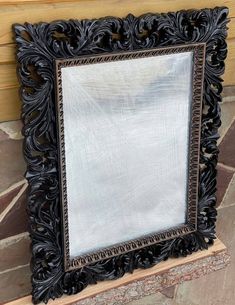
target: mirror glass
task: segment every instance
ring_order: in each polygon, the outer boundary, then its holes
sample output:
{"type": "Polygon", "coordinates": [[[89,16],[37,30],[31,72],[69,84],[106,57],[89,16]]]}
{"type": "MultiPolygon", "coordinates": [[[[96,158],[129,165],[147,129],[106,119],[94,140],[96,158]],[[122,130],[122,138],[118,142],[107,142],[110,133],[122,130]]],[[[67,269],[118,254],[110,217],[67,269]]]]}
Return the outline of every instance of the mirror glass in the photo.
{"type": "Polygon", "coordinates": [[[185,222],[187,202],[188,150],[189,142],[190,113],[192,98],[192,86],[193,52],[183,52],[181,53],[89,64],[62,68],[62,83],[67,191],[69,236],[70,254],[71,258],[116,244],[175,227],[185,222]]]}

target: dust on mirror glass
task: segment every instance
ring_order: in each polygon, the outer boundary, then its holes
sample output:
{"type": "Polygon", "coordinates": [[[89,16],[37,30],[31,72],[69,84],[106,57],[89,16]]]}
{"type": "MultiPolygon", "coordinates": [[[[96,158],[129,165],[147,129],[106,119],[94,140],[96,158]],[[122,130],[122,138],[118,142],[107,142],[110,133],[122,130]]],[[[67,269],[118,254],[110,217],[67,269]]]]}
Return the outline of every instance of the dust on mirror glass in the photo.
{"type": "Polygon", "coordinates": [[[70,257],[72,258],[120,243],[178,226],[185,223],[187,200],[188,156],[190,117],[190,107],[192,99],[192,75],[193,55],[191,51],[174,54],[122,60],[67,67],[61,68],[63,103],[65,150],[70,257]]]}

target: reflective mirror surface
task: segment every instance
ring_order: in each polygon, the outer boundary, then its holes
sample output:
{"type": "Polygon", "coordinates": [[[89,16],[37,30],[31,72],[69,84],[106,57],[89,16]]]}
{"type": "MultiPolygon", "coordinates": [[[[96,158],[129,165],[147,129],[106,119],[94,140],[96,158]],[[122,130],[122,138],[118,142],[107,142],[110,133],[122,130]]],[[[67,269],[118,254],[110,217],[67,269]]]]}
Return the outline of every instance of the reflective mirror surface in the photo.
{"type": "Polygon", "coordinates": [[[76,66],[62,68],[62,81],[66,171],[70,254],[71,258],[116,244],[174,227],[185,222],[187,198],[188,154],[190,118],[190,108],[192,97],[192,74],[193,52],[181,53],[76,66]]]}

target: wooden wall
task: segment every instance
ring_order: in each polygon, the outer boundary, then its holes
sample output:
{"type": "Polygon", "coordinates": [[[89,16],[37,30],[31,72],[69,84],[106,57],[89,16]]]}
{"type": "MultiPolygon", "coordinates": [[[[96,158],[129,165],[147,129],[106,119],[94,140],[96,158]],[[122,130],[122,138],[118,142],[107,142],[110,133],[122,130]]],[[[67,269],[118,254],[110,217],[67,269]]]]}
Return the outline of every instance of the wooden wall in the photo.
{"type": "Polygon", "coordinates": [[[73,18],[77,19],[88,18],[95,18],[109,15],[123,17],[130,13],[132,13],[137,16],[144,13],[151,12],[166,12],[193,8],[198,9],[206,7],[225,6],[229,7],[231,20],[229,24],[228,43],[228,57],[226,61],[226,71],[224,77],[225,85],[235,85],[235,0],[141,0],[99,0],[61,1],[46,0],[42,1],[36,0],[0,0],[0,121],[14,120],[20,118],[20,101],[18,95],[18,81],[16,76],[15,47],[11,28],[13,23],[22,23],[26,22],[35,23],[42,21],[48,21],[73,18]]]}

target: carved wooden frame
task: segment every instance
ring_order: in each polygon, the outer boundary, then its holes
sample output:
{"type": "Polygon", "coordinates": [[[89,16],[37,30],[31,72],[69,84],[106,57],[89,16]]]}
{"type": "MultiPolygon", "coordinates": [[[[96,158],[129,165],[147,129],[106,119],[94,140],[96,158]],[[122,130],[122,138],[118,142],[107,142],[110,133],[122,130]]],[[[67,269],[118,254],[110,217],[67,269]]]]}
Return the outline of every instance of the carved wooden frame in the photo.
{"type": "Polygon", "coordinates": [[[224,73],[224,62],[227,52],[226,42],[228,9],[224,7],[211,9],[182,11],[164,14],[148,14],[137,17],[130,15],[123,19],[110,17],[93,20],[81,20],[57,21],[49,23],[14,25],[14,29],[18,46],[19,75],[21,82],[21,95],[23,103],[22,116],[24,124],[23,133],[25,137],[24,144],[24,154],[28,166],[26,174],[29,183],[28,212],[30,220],[30,232],[32,240],[32,270],[33,302],[48,301],[64,294],[73,294],[100,280],[119,278],[127,272],[131,272],[137,268],[147,268],[169,257],[184,256],[198,250],[207,248],[215,240],[216,202],[216,167],[218,156],[217,140],[220,123],[220,106],[222,87],[220,76],[224,73]],[[138,50],[162,50],[167,47],[179,48],[179,45],[191,48],[195,45],[198,50],[206,49],[205,63],[200,57],[194,62],[198,64],[199,77],[195,81],[201,83],[194,88],[196,110],[194,115],[201,117],[201,123],[196,120],[197,128],[193,129],[196,133],[201,124],[200,151],[200,160],[196,170],[194,165],[192,170],[197,172],[198,197],[197,208],[192,208],[192,218],[197,212],[196,227],[191,226],[190,230],[172,235],[168,232],[158,235],[156,239],[139,247],[134,246],[123,251],[113,251],[112,255],[104,256],[100,255],[98,261],[91,259],[76,261],[71,266],[64,253],[61,202],[59,175],[59,159],[58,130],[56,116],[56,95],[55,68],[79,56],[88,56],[124,52],[131,54],[139,54],[138,50]],[[204,84],[202,104],[202,115],[200,115],[200,95],[202,75],[204,69],[204,84]],[[74,270],[67,271],[70,267],[74,270]]]}

